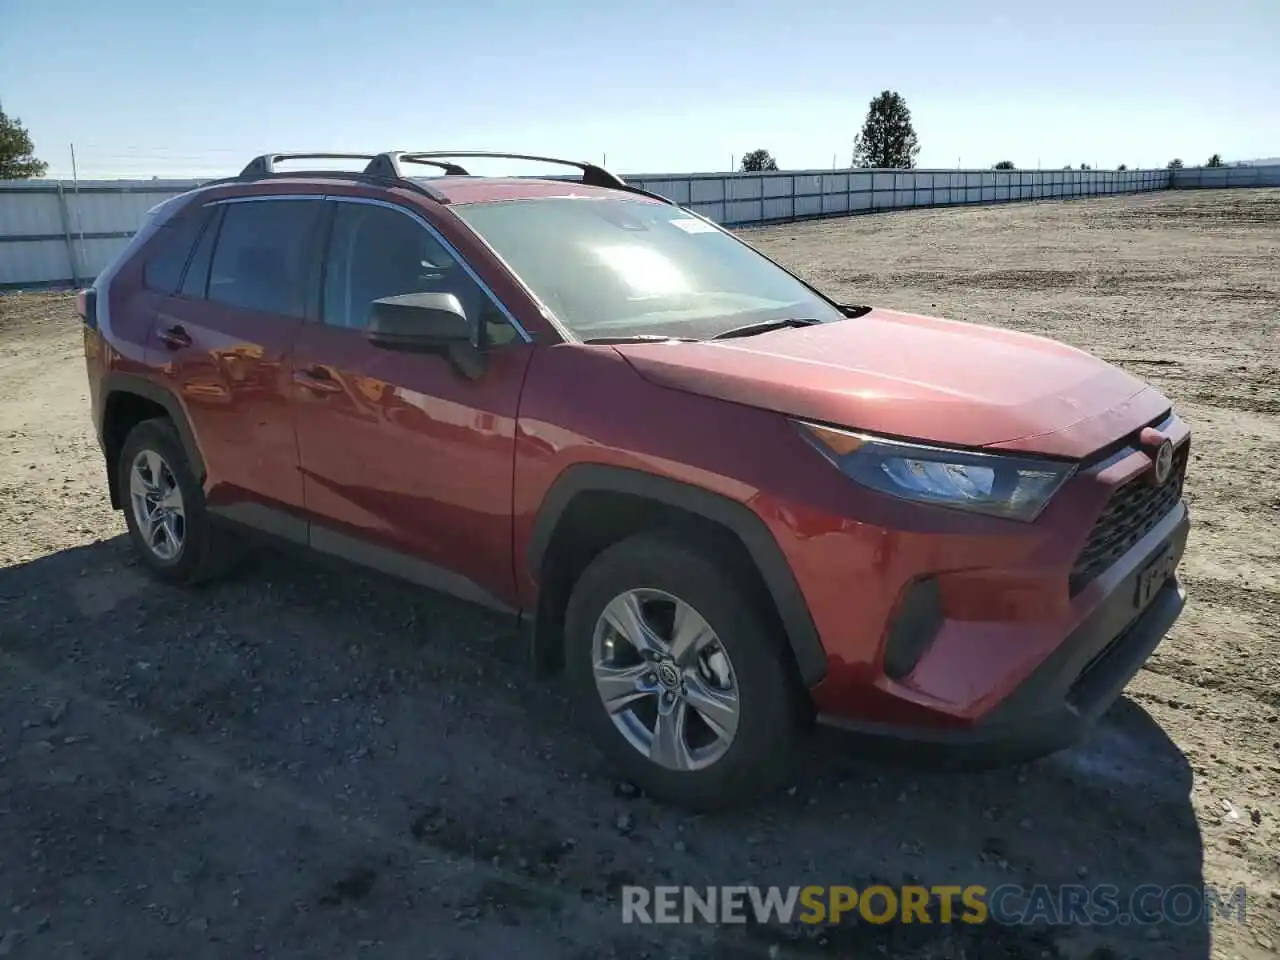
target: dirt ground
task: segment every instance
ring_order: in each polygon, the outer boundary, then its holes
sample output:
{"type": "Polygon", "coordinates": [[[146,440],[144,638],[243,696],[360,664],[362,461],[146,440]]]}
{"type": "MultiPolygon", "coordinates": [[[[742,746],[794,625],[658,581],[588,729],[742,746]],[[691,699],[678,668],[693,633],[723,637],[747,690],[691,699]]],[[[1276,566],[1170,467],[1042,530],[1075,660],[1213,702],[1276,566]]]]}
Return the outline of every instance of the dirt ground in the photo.
{"type": "Polygon", "coordinates": [[[1170,395],[1196,432],[1187,491],[1195,526],[1183,569],[1192,601],[1168,639],[1086,744],[1031,765],[982,773],[946,774],[859,760],[839,736],[817,735],[788,789],[734,813],[698,818],[656,805],[613,782],[568,722],[559,685],[531,680],[509,626],[453,601],[390,580],[263,551],[229,581],[191,593],[158,586],[144,577],[127,550],[121,518],[110,510],[89,416],[79,331],[68,295],[0,297],[0,905],[0,956],[29,957],[591,957],[1106,958],[1271,956],[1280,945],[1280,391],[1280,192],[1236,190],[898,213],[744,231],[750,241],[844,298],[1044,333],[1091,350],[1153,381],[1170,395]],[[622,884],[867,884],[909,882],[1247,886],[1246,922],[1094,928],[858,926],[826,930],[623,926],[616,894],[622,884]]]}

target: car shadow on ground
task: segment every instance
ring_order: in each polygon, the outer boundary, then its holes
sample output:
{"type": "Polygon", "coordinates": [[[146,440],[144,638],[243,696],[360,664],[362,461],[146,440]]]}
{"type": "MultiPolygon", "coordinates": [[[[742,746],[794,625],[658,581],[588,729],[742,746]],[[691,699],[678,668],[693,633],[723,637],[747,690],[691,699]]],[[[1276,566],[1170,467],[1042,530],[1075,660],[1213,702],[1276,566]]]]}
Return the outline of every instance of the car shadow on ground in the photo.
{"type": "MultiPolygon", "coordinates": [[[[262,548],[226,581],[190,591],[153,583],[134,562],[123,536],[0,571],[0,645],[5,653],[92,699],[117,705],[184,745],[213,752],[235,768],[329,806],[337,817],[391,825],[424,851],[503,870],[538,894],[592,904],[621,920],[618,891],[625,885],[925,885],[1115,888],[1119,913],[1137,890],[1147,910],[1170,906],[1185,920],[1186,892],[1203,889],[1201,837],[1190,799],[1192,772],[1179,749],[1141,708],[1126,699],[1118,703],[1085,743],[1035,763],[984,772],[945,772],[859,758],[847,737],[820,730],[804,745],[791,782],[764,798],[715,816],[695,816],[655,803],[616,781],[573,724],[561,681],[533,679],[511,625],[457,601],[379,576],[262,548]],[[1162,899],[1157,890],[1180,890],[1182,899],[1162,899]]],[[[784,956],[1011,957],[1209,956],[1209,927],[1202,922],[1044,923],[940,923],[935,899],[929,924],[754,925],[713,930],[715,957],[781,944],[784,956]]],[[[492,894],[481,911],[505,910],[506,922],[539,901],[511,888],[492,894]]],[[[372,894],[362,908],[390,918],[403,907],[372,894]]],[[[407,925],[404,946],[429,936],[407,925]]],[[[92,831],[75,841],[91,856],[92,831]]]]}

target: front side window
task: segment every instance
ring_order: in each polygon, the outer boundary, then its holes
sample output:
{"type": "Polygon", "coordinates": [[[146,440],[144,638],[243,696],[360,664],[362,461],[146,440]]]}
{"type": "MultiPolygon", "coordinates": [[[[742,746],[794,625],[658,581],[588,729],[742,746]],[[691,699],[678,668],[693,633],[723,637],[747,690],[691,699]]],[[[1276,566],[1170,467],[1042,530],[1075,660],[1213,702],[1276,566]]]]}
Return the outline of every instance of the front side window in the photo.
{"type": "Polygon", "coordinates": [[[254,311],[301,317],[305,314],[307,286],[323,201],[274,199],[226,204],[210,267],[207,294],[209,300],[254,311]]]}
{"type": "Polygon", "coordinates": [[[711,224],[673,206],[640,199],[542,198],[460,204],[451,208],[486,241],[562,323],[581,339],[648,334],[703,338],[746,324],[791,319],[827,322],[845,318],[840,311],[775,264],[711,224]]]}
{"type": "Polygon", "coordinates": [[[451,293],[456,295],[472,323],[485,323],[489,344],[506,343],[516,334],[493,302],[437,239],[409,215],[386,206],[338,201],[325,269],[321,318],[328,325],[361,330],[368,328],[372,302],[380,298],[412,293],[451,293]]]}

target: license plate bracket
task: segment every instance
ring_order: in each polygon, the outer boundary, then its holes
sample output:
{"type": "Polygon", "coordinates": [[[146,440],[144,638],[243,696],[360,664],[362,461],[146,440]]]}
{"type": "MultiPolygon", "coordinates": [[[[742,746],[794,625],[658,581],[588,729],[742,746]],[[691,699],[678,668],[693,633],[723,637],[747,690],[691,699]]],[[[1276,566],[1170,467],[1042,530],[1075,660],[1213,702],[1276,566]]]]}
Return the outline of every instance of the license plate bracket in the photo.
{"type": "Polygon", "coordinates": [[[1146,607],[1173,574],[1179,557],[1170,544],[1165,544],[1156,557],[1150,561],[1138,574],[1135,595],[1135,606],[1140,610],[1146,607]]]}

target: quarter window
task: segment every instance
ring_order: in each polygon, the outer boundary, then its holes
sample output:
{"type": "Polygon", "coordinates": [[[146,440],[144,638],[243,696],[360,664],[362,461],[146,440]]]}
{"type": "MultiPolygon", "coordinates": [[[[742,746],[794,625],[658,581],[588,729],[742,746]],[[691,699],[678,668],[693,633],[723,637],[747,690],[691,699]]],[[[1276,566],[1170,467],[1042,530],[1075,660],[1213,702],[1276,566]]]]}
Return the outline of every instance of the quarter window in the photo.
{"type": "Polygon", "coordinates": [[[338,201],[328,253],[323,290],[322,320],[329,325],[360,330],[368,327],[372,302],[380,298],[411,293],[438,292],[456,295],[472,323],[485,322],[489,344],[507,343],[516,333],[496,305],[438,240],[407,214],[383,206],[338,201]]]}
{"type": "Polygon", "coordinates": [[[305,313],[307,287],[322,201],[280,199],[227,204],[212,259],[207,294],[209,300],[254,311],[301,317],[305,313]]]}
{"type": "Polygon", "coordinates": [[[155,252],[146,262],[143,269],[143,284],[149,289],[166,294],[172,294],[177,290],[185,267],[208,216],[208,209],[201,209],[178,217],[159,228],[153,241],[155,252]]]}
{"type": "Polygon", "coordinates": [[[184,275],[180,292],[182,296],[203,299],[206,294],[212,255],[218,232],[223,206],[216,206],[211,208],[208,218],[208,223],[196,246],[184,275]]]}

